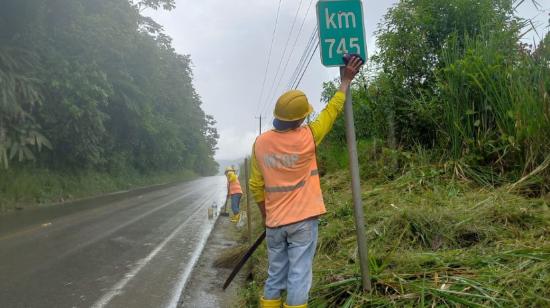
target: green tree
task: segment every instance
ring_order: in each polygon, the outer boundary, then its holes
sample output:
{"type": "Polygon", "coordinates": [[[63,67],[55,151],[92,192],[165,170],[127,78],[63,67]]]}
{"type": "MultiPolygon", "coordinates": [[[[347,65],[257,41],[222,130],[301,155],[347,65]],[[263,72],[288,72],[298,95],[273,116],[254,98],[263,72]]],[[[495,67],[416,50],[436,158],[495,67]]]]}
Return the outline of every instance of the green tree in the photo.
{"type": "Polygon", "coordinates": [[[442,50],[446,49],[450,36],[458,39],[457,47],[464,46],[463,41],[466,36],[474,37],[484,31],[506,32],[510,34],[510,41],[517,41],[518,20],[513,14],[512,1],[502,0],[479,1],[465,0],[403,0],[388,11],[377,32],[379,52],[371,59],[379,66],[384,86],[390,88],[382,90],[394,97],[387,100],[396,128],[396,133],[401,144],[405,144],[412,139],[427,145],[433,143],[435,127],[426,112],[434,115],[439,112],[437,105],[426,99],[434,96],[437,92],[436,71],[446,65],[441,57],[442,50]],[[419,106],[420,101],[425,106],[419,106]]]}
{"type": "Polygon", "coordinates": [[[216,168],[213,157],[218,137],[214,120],[202,111],[200,98],[194,89],[190,56],[177,54],[171,44],[171,40],[154,20],[140,14],[145,8],[172,10],[175,6],[175,0],[145,0],[137,1],[119,0],[97,1],[75,0],[6,0],[0,15],[0,94],[2,113],[0,120],[0,160],[6,164],[9,159],[18,157],[22,160],[36,157],[39,164],[58,169],[77,168],[91,168],[103,170],[121,170],[132,168],[145,172],[169,171],[175,168],[192,170],[202,174],[213,174],[216,168]],[[42,147],[51,145],[52,150],[35,155],[42,147]]]}

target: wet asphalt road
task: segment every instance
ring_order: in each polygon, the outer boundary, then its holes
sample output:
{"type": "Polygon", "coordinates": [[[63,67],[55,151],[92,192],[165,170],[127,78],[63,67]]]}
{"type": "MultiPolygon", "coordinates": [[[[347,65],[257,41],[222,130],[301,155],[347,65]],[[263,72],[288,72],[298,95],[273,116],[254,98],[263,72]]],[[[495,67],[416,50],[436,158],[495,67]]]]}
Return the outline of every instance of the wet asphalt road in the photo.
{"type": "Polygon", "coordinates": [[[207,239],[214,222],[207,217],[207,210],[215,201],[219,206],[224,200],[225,181],[223,177],[210,177],[180,184],[114,195],[68,204],[52,206],[0,216],[0,307],[176,307],[180,295],[207,239]]]}

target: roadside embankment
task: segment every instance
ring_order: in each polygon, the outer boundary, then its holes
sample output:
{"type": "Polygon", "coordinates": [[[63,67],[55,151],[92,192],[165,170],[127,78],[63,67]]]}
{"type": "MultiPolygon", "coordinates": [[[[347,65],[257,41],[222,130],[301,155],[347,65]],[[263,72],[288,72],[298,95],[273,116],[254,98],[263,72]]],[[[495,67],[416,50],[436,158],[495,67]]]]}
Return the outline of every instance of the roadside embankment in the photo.
{"type": "Polygon", "coordinates": [[[134,170],[125,172],[114,173],[93,171],[69,172],[52,171],[47,169],[11,168],[0,172],[0,215],[11,211],[35,207],[44,204],[60,203],[90,197],[100,196],[111,193],[170,183],[179,182],[197,177],[192,171],[185,171],[170,173],[142,174],[134,170]]]}
{"type": "MultiPolygon", "coordinates": [[[[309,305],[313,307],[417,306],[459,305],[474,306],[547,306],[550,301],[550,196],[530,198],[508,192],[506,187],[494,188],[482,187],[457,178],[435,166],[427,164],[408,168],[391,179],[380,176],[374,176],[363,181],[363,202],[368,240],[370,269],[374,290],[369,294],[362,293],[349,180],[349,174],[344,171],[328,173],[321,179],[328,212],[320,221],[318,246],[314,266],[314,280],[309,305]]],[[[254,281],[248,283],[243,296],[249,306],[254,306],[266,276],[267,257],[264,246],[254,257],[254,281]]]]}

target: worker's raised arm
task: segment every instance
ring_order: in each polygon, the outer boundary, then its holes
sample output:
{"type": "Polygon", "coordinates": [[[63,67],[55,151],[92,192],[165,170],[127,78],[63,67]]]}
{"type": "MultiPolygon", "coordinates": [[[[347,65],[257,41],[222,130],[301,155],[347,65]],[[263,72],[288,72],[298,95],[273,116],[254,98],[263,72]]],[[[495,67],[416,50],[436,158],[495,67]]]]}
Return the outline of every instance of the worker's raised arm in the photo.
{"type": "Polygon", "coordinates": [[[349,88],[352,81],[358,72],[363,62],[360,58],[353,57],[349,62],[344,69],[342,80],[339,89],[331,99],[323,110],[313,122],[309,124],[313,134],[316,145],[319,145],[326,135],[331,130],[336,119],[343,109],[345,101],[345,94],[349,88]]]}
{"type": "Polygon", "coordinates": [[[331,130],[336,119],[343,109],[345,100],[345,96],[344,92],[338,91],[332,98],[321,112],[314,121],[309,124],[314,137],[315,143],[318,146],[324,138],[331,130]]]}

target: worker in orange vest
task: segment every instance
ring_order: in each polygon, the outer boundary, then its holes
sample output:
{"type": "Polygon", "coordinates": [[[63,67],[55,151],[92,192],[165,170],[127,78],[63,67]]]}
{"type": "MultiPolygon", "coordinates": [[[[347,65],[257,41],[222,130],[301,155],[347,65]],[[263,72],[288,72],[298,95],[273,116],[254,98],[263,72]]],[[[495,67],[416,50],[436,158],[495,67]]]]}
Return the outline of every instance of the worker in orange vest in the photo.
{"type": "Polygon", "coordinates": [[[226,167],[225,173],[228,182],[227,187],[227,192],[228,200],[230,197],[231,203],[231,207],[233,214],[231,218],[231,222],[238,222],[240,217],[240,200],[243,194],[239,180],[236,171],[233,167],[226,167]]]}
{"type": "Polygon", "coordinates": [[[260,301],[261,307],[281,307],[282,303],[281,294],[284,289],[288,292],[284,307],[307,308],[308,296],[312,281],[312,265],[317,241],[318,217],[326,212],[322,195],[316,157],[316,148],[331,129],[334,122],[344,106],[346,92],[363,63],[362,58],[353,56],[349,61],[344,70],[339,90],[315,120],[308,125],[302,126],[303,121],[313,110],[304,93],[297,90],[288,91],[279,98],[274,109],[274,129],[264,133],[257,138],[252,151],[250,189],[260,209],[265,223],[268,252],[268,275],[260,301]]]}

